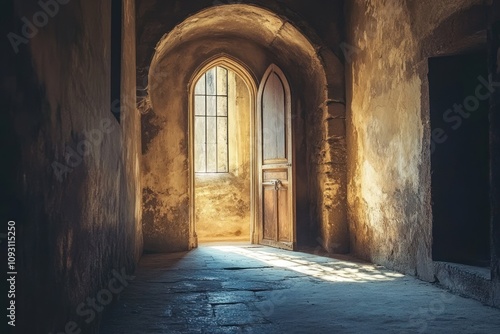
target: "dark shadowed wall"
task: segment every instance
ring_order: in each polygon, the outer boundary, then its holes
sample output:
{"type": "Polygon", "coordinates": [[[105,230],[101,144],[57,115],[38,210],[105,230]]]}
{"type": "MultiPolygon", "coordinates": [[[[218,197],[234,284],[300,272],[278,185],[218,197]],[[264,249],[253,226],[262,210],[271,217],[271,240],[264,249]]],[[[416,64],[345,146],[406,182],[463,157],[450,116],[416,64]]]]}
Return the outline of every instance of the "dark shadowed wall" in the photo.
{"type": "MultiPolygon", "coordinates": [[[[88,334],[96,331],[101,312],[89,312],[86,298],[96,298],[100,289],[108,289],[114,271],[132,274],[142,250],[139,162],[140,134],[139,117],[135,107],[135,5],[133,0],[123,1],[121,26],[124,37],[114,36],[122,56],[114,60],[121,64],[121,79],[117,90],[121,99],[121,122],[117,122],[111,111],[111,1],[47,1],[52,7],[43,7],[36,1],[8,1],[1,4],[2,38],[1,42],[2,104],[1,120],[4,154],[8,154],[10,162],[2,165],[2,196],[9,196],[2,202],[2,224],[13,219],[16,223],[17,249],[17,320],[15,333],[71,332],[79,328],[88,334]],[[5,38],[10,31],[18,37],[5,38]],[[30,29],[24,26],[37,24],[30,29]]],[[[101,295],[106,304],[109,300],[101,295]]]]}

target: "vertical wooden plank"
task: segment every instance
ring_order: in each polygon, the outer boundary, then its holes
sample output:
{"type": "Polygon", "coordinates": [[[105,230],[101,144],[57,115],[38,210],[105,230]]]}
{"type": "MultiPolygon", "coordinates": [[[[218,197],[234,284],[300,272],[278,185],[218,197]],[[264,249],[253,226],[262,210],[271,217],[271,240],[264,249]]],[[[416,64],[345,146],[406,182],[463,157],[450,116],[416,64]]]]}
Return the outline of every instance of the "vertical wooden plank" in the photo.
{"type": "Polygon", "coordinates": [[[269,240],[276,240],[277,234],[277,222],[276,193],[274,187],[264,186],[263,189],[263,238],[269,240]]]}
{"type": "Polygon", "coordinates": [[[289,195],[287,186],[283,186],[277,193],[278,199],[278,221],[279,241],[286,242],[291,241],[291,223],[289,215],[289,205],[288,201],[289,195]]]}

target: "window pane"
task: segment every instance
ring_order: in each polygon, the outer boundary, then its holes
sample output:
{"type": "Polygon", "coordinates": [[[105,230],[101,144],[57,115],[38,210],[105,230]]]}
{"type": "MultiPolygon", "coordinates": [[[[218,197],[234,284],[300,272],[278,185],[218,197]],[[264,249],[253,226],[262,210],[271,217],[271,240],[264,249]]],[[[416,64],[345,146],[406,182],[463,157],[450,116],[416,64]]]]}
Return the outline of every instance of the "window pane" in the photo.
{"type": "Polygon", "coordinates": [[[217,67],[217,95],[227,95],[227,73],[228,73],[226,69],[221,67],[217,67]]]}
{"type": "Polygon", "coordinates": [[[228,112],[227,97],[217,97],[217,116],[227,116],[228,112]]]}
{"type": "Polygon", "coordinates": [[[213,96],[207,96],[207,115],[210,116],[216,116],[217,106],[217,97],[213,96]]]}
{"type": "Polygon", "coordinates": [[[205,114],[205,96],[195,96],[195,115],[198,116],[204,116],[205,114]]]}
{"type": "Polygon", "coordinates": [[[221,67],[214,67],[205,73],[196,84],[195,89],[194,105],[195,119],[195,172],[215,173],[217,172],[224,173],[229,172],[228,151],[228,69],[221,67]]]}
{"type": "Polygon", "coordinates": [[[206,156],[205,133],[205,116],[201,117],[195,117],[195,172],[206,172],[206,156]]]}
{"type": "Polygon", "coordinates": [[[217,172],[217,128],[216,119],[218,118],[212,117],[206,117],[207,127],[207,172],[217,172]]]}
{"type": "Polygon", "coordinates": [[[218,152],[218,172],[228,172],[228,134],[227,129],[228,131],[227,125],[228,126],[226,117],[217,117],[217,124],[218,130],[217,128],[218,152]]]}
{"type": "Polygon", "coordinates": [[[209,95],[215,95],[216,93],[216,84],[215,82],[216,70],[217,69],[213,68],[206,73],[206,79],[207,77],[206,84],[206,94],[209,95]]]}
{"type": "Polygon", "coordinates": [[[264,88],[262,104],[262,113],[263,157],[264,161],[271,159],[279,159],[286,158],[286,131],[285,108],[285,96],[283,84],[277,75],[273,73],[269,78],[264,88]]]}
{"type": "Polygon", "coordinates": [[[204,95],[205,93],[205,75],[203,75],[199,80],[196,85],[195,88],[195,94],[200,95],[204,95]]]}

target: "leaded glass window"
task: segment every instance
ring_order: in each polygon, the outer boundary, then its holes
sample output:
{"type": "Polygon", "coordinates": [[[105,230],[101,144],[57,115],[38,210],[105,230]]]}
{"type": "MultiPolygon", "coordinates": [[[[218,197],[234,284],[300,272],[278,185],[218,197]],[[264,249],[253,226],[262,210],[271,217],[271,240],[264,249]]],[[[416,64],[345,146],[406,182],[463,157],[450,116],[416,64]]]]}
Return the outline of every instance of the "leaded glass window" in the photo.
{"type": "Polygon", "coordinates": [[[200,78],[195,87],[194,105],[195,119],[195,173],[226,173],[229,171],[228,126],[228,70],[218,66],[209,70],[200,78]]]}

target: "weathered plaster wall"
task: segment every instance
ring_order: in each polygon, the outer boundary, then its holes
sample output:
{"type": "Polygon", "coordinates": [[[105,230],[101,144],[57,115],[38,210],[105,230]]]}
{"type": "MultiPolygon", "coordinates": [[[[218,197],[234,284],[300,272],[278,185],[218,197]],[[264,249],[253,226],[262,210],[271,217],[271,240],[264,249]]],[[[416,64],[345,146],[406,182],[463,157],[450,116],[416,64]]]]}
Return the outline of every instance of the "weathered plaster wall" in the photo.
{"type": "Polygon", "coordinates": [[[467,0],[438,2],[428,1],[358,1],[349,1],[346,11],[348,18],[348,39],[350,55],[347,60],[348,122],[348,153],[349,179],[348,194],[351,246],[352,251],[362,257],[428,280],[434,280],[431,255],[432,233],[430,202],[430,138],[427,72],[427,57],[463,49],[485,25],[484,17],[475,14],[486,12],[482,1],[467,0]]]}
{"type": "Polygon", "coordinates": [[[345,114],[346,110],[345,106],[344,75],[343,66],[337,58],[325,56],[326,69],[339,85],[329,85],[328,99],[320,103],[314,112],[307,112],[307,145],[309,182],[300,191],[307,189],[310,200],[310,215],[309,220],[313,226],[315,241],[330,253],[348,253],[350,249],[349,240],[349,229],[347,217],[347,155],[345,114]]]}
{"type": "MultiPolygon", "coordinates": [[[[124,0],[124,43],[122,65],[122,96],[123,100],[122,123],[118,123],[111,113],[110,88],[110,2],[73,0],[59,5],[57,13],[48,17],[47,23],[15,52],[6,37],[1,40],[2,104],[6,109],[1,115],[2,136],[7,135],[9,160],[2,172],[2,193],[11,195],[2,205],[2,220],[16,220],[18,288],[16,292],[17,320],[14,333],[41,333],[75,331],[79,328],[86,333],[97,332],[99,313],[93,320],[89,314],[77,314],[77,307],[109,284],[113,270],[122,271],[132,275],[137,260],[142,254],[140,188],[139,146],[139,120],[135,105],[135,16],[134,1],[124,0]],[[57,162],[59,176],[53,168],[57,162]]],[[[22,17],[30,19],[42,9],[36,1],[3,1],[1,7],[1,30],[4,37],[11,31],[22,36],[22,17]]]]}
{"type": "Polygon", "coordinates": [[[143,252],[142,207],[141,159],[141,116],[137,106],[136,83],[136,70],[137,66],[136,53],[136,11],[135,2],[130,0],[124,0],[122,12],[123,19],[122,24],[122,48],[120,93],[121,97],[120,112],[121,116],[120,123],[122,127],[122,150],[123,172],[120,184],[123,198],[130,198],[126,201],[122,201],[120,209],[121,221],[134,227],[129,240],[134,250],[136,263],[138,262],[143,252]]]}
{"type": "Polygon", "coordinates": [[[215,174],[195,174],[195,181],[196,234],[200,242],[223,240],[250,240],[251,207],[250,194],[250,142],[251,98],[250,92],[244,81],[233,71],[228,72],[228,84],[229,92],[228,97],[229,173],[215,174]]]}

